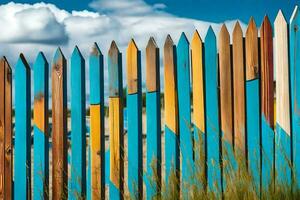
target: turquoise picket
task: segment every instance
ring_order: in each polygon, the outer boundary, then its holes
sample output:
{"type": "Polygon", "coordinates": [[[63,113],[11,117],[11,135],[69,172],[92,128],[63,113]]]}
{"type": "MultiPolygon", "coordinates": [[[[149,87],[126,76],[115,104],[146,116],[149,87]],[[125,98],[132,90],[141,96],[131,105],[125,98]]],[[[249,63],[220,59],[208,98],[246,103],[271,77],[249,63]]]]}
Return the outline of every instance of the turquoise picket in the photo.
{"type": "Polygon", "coordinates": [[[207,178],[208,187],[212,191],[221,192],[221,179],[220,156],[220,139],[219,106],[218,78],[217,52],[216,37],[213,31],[212,27],[209,27],[205,40],[204,46],[205,48],[205,64],[204,69],[205,79],[204,77],[205,85],[205,101],[206,117],[205,119],[206,148],[207,178]]]}
{"type": "Polygon", "coordinates": [[[31,199],[31,135],[31,91],[30,87],[31,81],[30,68],[22,53],[19,58],[15,68],[15,94],[17,94],[17,98],[15,98],[15,135],[14,174],[14,199],[25,199],[23,198],[31,199]]]}
{"type": "Polygon", "coordinates": [[[128,44],[127,55],[127,83],[128,81],[127,90],[127,101],[128,137],[128,186],[131,197],[140,199],[143,195],[142,174],[143,174],[142,151],[142,105],[141,74],[141,57],[140,52],[137,47],[133,40],[128,44]]]}
{"type": "Polygon", "coordinates": [[[105,150],[104,117],[104,75],[103,56],[97,44],[98,43],[94,43],[89,59],[89,65],[90,69],[89,73],[90,83],[90,113],[91,117],[90,146],[89,151],[92,155],[89,159],[89,172],[93,174],[90,181],[91,189],[87,192],[92,193],[92,198],[98,198],[105,199],[105,150]],[[96,122],[96,125],[93,123],[96,122]]]}
{"type": "Polygon", "coordinates": [[[300,46],[300,34],[299,30],[300,24],[300,19],[299,10],[297,6],[296,7],[290,20],[290,28],[289,32],[290,44],[290,86],[291,104],[292,138],[292,144],[293,166],[294,172],[293,177],[296,182],[294,185],[296,189],[300,189],[300,156],[297,154],[300,149],[300,110],[299,112],[300,104],[300,89],[298,89],[300,82],[300,58],[299,60],[300,54],[299,50],[300,46]]]}
{"type": "Polygon", "coordinates": [[[148,43],[146,50],[146,72],[147,70],[146,77],[146,118],[147,150],[147,169],[146,184],[147,192],[146,196],[148,200],[155,198],[160,196],[161,178],[161,118],[160,85],[159,54],[159,50],[153,38],[151,37],[148,43]]]}
{"type": "Polygon", "coordinates": [[[85,98],[85,62],[77,46],[76,46],[72,54],[71,59],[71,123],[71,180],[69,194],[69,199],[76,199],[81,197],[85,197],[86,191],[86,122],[85,115],[86,117],[85,98]]]}
{"type": "MultiPolygon", "coordinates": [[[[189,42],[184,33],[182,33],[178,43],[176,51],[177,55],[177,75],[178,97],[178,104],[179,126],[180,148],[182,159],[182,170],[181,168],[182,176],[182,186],[186,184],[191,184],[191,179],[193,175],[194,166],[193,159],[193,134],[191,130],[191,116],[190,83],[190,60],[189,56],[190,56],[189,42]]],[[[185,193],[188,191],[182,191],[185,193]]]]}
{"type": "Polygon", "coordinates": [[[33,67],[34,73],[34,136],[34,183],[33,187],[34,187],[33,195],[35,200],[48,198],[49,192],[49,146],[48,111],[49,83],[49,65],[43,53],[41,51],[37,57],[33,67]]]}

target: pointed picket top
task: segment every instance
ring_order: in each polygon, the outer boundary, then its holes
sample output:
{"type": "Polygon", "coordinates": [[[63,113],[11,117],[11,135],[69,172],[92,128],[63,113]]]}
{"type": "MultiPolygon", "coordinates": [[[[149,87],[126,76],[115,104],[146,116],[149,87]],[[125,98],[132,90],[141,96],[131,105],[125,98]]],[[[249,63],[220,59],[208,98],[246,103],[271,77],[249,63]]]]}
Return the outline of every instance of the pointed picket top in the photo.
{"type": "Polygon", "coordinates": [[[214,41],[216,38],[216,37],[214,32],[212,28],[212,26],[209,26],[207,33],[205,37],[205,41],[213,39],[214,41]]]}
{"type": "Polygon", "coordinates": [[[165,41],[164,46],[164,48],[169,48],[174,46],[174,43],[170,35],[168,34],[165,41]]]}
{"type": "Polygon", "coordinates": [[[42,67],[45,66],[43,65],[48,63],[45,56],[43,52],[39,52],[35,61],[35,63],[36,63],[40,64],[36,66],[42,67]]]}
{"type": "Polygon", "coordinates": [[[198,31],[196,30],[194,33],[192,40],[192,46],[202,44],[202,40],[200,35],[198,31]]]}
{"type": "Polygon", "coordinates": [[[253,17],[251,17],[247,28],[246,35],[246,80],[251,80],[257,78],[259,75],[258,56],[258,33],[256,25],[253,17]]]}
{"type": "Polygon", "coordinates": [[[179,48],[185,46],[189,46],[189,42],[184,32],[182,32],[182,33],[178,42],[177,48],[178,47],[179,48]]]}
{"type": "Polygon", "coordinates": [[[97,43],[95,42],[92,47],[90,53],[91,56],[96,56],[97,57],[103,55],[97,43]]]}
{"type": "Polygon", "coordinates": [[[109,97],[118,97],[122,96],[122,89],[121,87],[122,83],[122,63],[121,58],[122,60],[121,54],[119,51],[119,50],[115,41],[112,41],[108,54],[108,67],[109,87],[109,97]]]}
{"type": "Polygon", "coordinates": [[[221,41],[227,41],[228,40],[229,41],[230,40],[230,36],[226,26],[227,25],[223,24],[219,33],[220,42],[221,41]]]}
{"type": "Polygon", "coordinates": [[[109,52],[110,55],[115,54],[117,52],[119,52],[119,50],[115,41],[113,40],[111,43],[110,47],[109,52]]]}
{"type": "Polygon", "coordinates": [[[74,49],[72,53],[72,57],[71,55],[72,59],[74,57],[81,57],[79,58],[83,59],[83,57],[77,45],[74,47],[74,49]]]}
{"type": "Polygon", "coordinates": [[[159,91],[160,84],[159,77],[159,50],[155,41],[153,37],[150,37],[146,49],[146,84],[147,92],[150,92],[159,91]]]}
{"type": "Polygon", "coordinates": [[[53,59],[54,63],[55,63],[61,60],[65,60],[65,58],[60,47],[58,47],[56,51],[53,59]]]}
{"type": "Polygon", "coordinates": [[[269,30],[271,28],[272,30],[272,27],[268,16],[266,15],[265,14],[261,27],[263,27],[263,26],[268,28],[269,30]]]}
{"type": "Polygon", "coordinates": [[[138,91],[139,83],[138,85],[139,79],[139,70],[140,64],[138,63],[139,61],[139,51],[134,39],[131,39],[131,40],[128,45],[126,57],[127,67],[127,88],[128,94],[134,94],[138,92],[138,91]]]}
{"type": "Polygon", "coordinates": [[[243,37],[243,32],[241,27],[239,21],[237,21],[234,27],[233,32],[233,38],[237,37],[241,37],[239,36],[243,37]]]}
{"type": "Polygon", "coordinates": [[[283,10],[279,10],[274,22],[274,28],[277,26],[283,25],[287,25],[287,22],[285,17],[282,11],[283,10]]]}
{"type": "Polygon", "coordinates": [[[23,54],[21,53],[18,60],[16,65],[16,69],[20,68],[21,66],[21,68],[30,69],[29,65],[25,58],[23,54]]]}
{"type": "Polygon", "coordinates": [[[299,11],[298,6],[295,6],[294,10],[290,19],[290,23],[292,23],[298,16],[298,9],[299,11]]]}
{"type": "Polygon", "coordinates": [[[10,70],[8,71],[11,71],[11,68],[8,62],[6,57],[4,55],[2,58],[1,56],[0,63],[1,63],[0,66],[1,68],[1,66],[6,67],[10,70]],[[3,63],[5,64],[2,64],[3,63]]]}

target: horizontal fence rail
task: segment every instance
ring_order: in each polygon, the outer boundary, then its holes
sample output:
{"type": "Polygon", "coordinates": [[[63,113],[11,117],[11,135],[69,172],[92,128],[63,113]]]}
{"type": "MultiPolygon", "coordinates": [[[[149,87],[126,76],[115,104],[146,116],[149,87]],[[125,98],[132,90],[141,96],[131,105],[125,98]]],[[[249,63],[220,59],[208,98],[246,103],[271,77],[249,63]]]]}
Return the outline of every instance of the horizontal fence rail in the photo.
{"type": "Polygon", "coordinates": [[[244,34],[238,21],[230,34],[224,23],[217,35],[210,26],[204,39],[196,30],[190,43],[185,34],[181,35],[176,46],[169,34],[161,51],[152,36],[145,50],[146,103],[144,108],[143,101],[141,51],[133,39],[129,42],[126,53],[126,81],[123,81],[122,56],[115,41],[112,42],[106,58],[96,43],[92,47],[88,60],[89,68],[85,65],[85,59],[76,45],[69,61],[64,56],[62,51],[58,48],[50,65],[41,51],[31,69],[22,53],[13,72],[4,56],[0,62],[0,198],[5,199],[82,199],[122,199],[126,198],[141,199],[161,198],[166,195],[173,199],[199,197],[197,191],[204,190],[218,198],[226,197],[226,192],[244,169],[252,183],[246,187],[251,187],[258,198],[267,190],[285,185],[291,191],[300,190],[300,158],[297,154],[300,148],[300,86],[300,42],[299,38],[300,14],[296,6],[289,24],[280,10],[273,25],[266,15],[259,29],[252,17],[244,34]],[[108,107],[105,107],[104,87],[106,66],[108,70],[108,107]],[[86,109],[86,70],[89,69],[89,108],[86,109]],[[52,72],[51,91],[49,85],[50,69],[52,72]],[[67,93],[70,93],[70,109],[67,100],[67,93]],[[16,88],[13,102],[12,87],[16,88]],[[70,92],[66,85],[70,80],[70,92]],[[162,54],[162,69],[159,55],[162,54]],[[126,91],[122,86],[127,81],[126,91]],[[108,125],[109,134],[104,133],[108,125]],[[33,86],[33,99],[30,94],[33,86]],[[66,73],[70,66],[70,75],[66,73]],[[52,103],[51,110],[48,103],[52,103]]]}

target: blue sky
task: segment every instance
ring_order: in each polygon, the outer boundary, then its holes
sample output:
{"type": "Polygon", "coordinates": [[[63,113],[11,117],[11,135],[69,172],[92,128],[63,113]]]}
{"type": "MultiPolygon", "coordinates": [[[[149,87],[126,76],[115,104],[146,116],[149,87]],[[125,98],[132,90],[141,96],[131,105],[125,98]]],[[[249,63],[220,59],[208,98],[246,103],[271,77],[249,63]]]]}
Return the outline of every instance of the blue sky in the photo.
{"type": "MultiPolygon", "coordinates": [[[[261,21],[265,14],[269,15],[271,21],[273,21],[279,9],[282,9],[286,16],[289,18],[295,6],[295,5],[299,4],[300,0],[146,0],[145,2],[152,5],[157,4],[162,4],[166,5],[165,11],[180,17],[184,17],[214,22],[222,22],[226,20],[239,19],[244,22],[248,22],[250,16],[255,16],[254,17],[258,24],[261,21]]],[[[58,7],[64,9],[68,11],[77,10],[93,10],[88,5],[93,1],[89,0],[46,0],[42,2],[45,2],[54,4],[58,7]]],[[[22,3],[37,3],[42,1],[40,0],[19,0],[13,2],[22,3]]],[[[7,3],[11,1],[8,0],[2,0],[3,3],[7,3]]]]}

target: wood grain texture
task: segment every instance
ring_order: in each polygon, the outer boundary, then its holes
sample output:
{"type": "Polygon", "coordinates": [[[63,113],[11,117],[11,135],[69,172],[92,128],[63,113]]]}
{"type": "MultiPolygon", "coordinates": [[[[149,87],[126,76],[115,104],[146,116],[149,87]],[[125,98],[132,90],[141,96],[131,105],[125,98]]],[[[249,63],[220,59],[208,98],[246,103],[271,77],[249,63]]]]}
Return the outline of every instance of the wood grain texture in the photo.
{"type": "Polygon", "coordinates": [[[138,92],[138,57],[139,51],[136,45],[134,40],[132,39],[128,45],[127,50],[126,58],[127,64],[127,88],[128,94],[134,94],[138,92]]]}
{"type": "Polygon", "coordinates": [[[91,165],[90,164],[91,170],[91,191],[86,191],[91,193],[91,199],[100,199],[105,200],[105,149],[104,116],[104,75],[103,56],[97,44],[95,43],[92,48],[89,59],[90,72],[90,133],[90,137],[91,165]]]}
{"type": "Polygon", "coordinates": [[[122,58],[121,54],[118,49],[116,43],[113,41],[109,50],[108,63],[108,69],[109,71],[108,76],[110,80],[109,85],[110,88],[116,88],[117,93],[110,94],[109,101],[109,117],[110,145],[110,171],[109,194],[109,199],[124,199],[124,151],[123,126],[123,100],[122,67],[122,58]]]}
{"type": "Polygon", "coordinates": [[[273,129],[274,125],[274,95],[273,80],[274,82],[273,73],[274,75],[273,68],[273,40],[272,27],[270,22],[267,16],[265,16],[262,25],[260,29],[260,46],[261,58],[260,56],[261,64],[261,100],[262,98],[261,106],[262,112],[265,116],[266,120],[273,129]]]}
{"type": "Polygon", "coordinates": [[[12,140],[12,116],[11,118],[12,101],[11,90],[12,92],[11,75],[11,69],[5,57],[0,59],[0,82],[1,80],[0,89],[0,147],[0,179],[1,183],[0,192],[0,199],[12,199],[12,140]]]}
{"type": "Polygon", "coordinates": [[[60,49],[57,49],[53,60],[52,67],[52,131],[53,129],[52,136],[52,154],[53,160],[52,165],[52,178],[53,176],[52,185],[53,183],[52,189],[53,199],[64,199],[68,197],[67,189],[68,187],[68,181],[67,140],[67,75],[66,60],[62,53],[60,49]]]}
{"type": "Polygon", "coordinates": [[[289,96],[290,98],[289,82],[289,78],[288,43],[288,26],[283,14],[280,10],[274,23],[274,51],[275,55],[276,79],[276,123],[284,130],[286,134],[291,135],[290,114],[290,103],[289,96]]]}
{"type": "Polygon", "coordinates": [[[276,79],[276,123],[275,146],[275,169],[278,175],[275,182],[277,185],[289,183],[290,185],[292,178],[290,163],[292,158],[291,155],[291,123],[290,96],[290,88],[289,75],[288,34],[288,26],[282,11],[279,11],[275,20],[274,25],[274,48],[276,79]]]}
{"type": "Polygon", "coordinates": [[[15,140],[14,147],[15,145],[14,162],[14,199],[21,199],[26,198],[31,199],[31,80],[30,67],[27,62],[23,54],[21,53],[15,68],[15,93],[18,94],[18,98],[15,99],[15,140]]]}
{"type": "Polygon", "coordinates": [[[235,25],[232,36],[233,38],[232,50],[233,54],[233,92],[234,100],[233,98],[234,104],[233,108],[234,110],[234,144],[235,148],[237,147],[245,155],[246,143],[245,136],[246,131],[245,120],[245,73],[244,56],[244,52],[243,33],[239,21],[235,25]]]}
{"type": "Polygon", "coordinates": [[[221,28],[219,35],[219,64],[220,86],[220,106],[221,118],[221,130],[223,135],[223,139],[230,144],[233,145],[233,112],[232,81],[231,83],[232,78],[231,59],[230,61],[231,56],[230,47],[230,37],[227,29],[224,24],[221,28]]]}
{"type": "Polygon", "coordinates": [[[160,84],[159,77],[156,75],[159,74],[159,50],[153,37],[151,37],[148,42],[146,49],[146,84],[147,92],[150,92],[159,91],[160,87],[160,84]]]}
{"type": "Polygon", "coordinates": [[[259,77],[259,73],[258,54],[258,35],[256,26],[255,22],[253,18],[251,18],[248,25],[246,32],[246,47],[247,51],[246,52],[246,80],[251,80],[259,77]]]}
{"type": "Polygon", "coordinates": [[[204,94],[204,79],[203,52],[203,47],[202,40],[198,32],[196,31],[193,36],[192,43],[191,42],[192,71],[192,80],[193,102],[193,115],[194,123],[199,130],[203,133],[205,132],[205,121],[204,94]]]}
{"type": "Polygon", "coordinates": [[[168,35],[164,45],[164,83],[165,89],[164,93],[165,117],[165,122],[166,126],[176,134],[178,134],[178,110],[177,89],[177,85],[176,78],[177,80],[176,71],[176,50],[173,42],[171,37],[168,35]]]}

